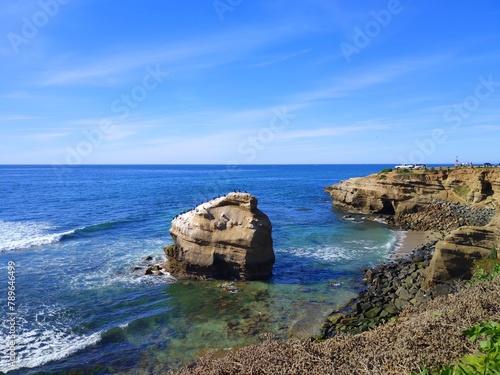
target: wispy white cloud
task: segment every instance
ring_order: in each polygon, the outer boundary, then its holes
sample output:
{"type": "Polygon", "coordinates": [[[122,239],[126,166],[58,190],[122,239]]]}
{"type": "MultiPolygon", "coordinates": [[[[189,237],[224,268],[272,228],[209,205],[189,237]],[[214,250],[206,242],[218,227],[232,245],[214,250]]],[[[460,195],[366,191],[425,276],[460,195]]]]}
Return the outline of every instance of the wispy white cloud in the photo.
{"type": "Polygon", "coordinates": [[[480,125],[478,126],[473,126],[472,129],[473,131],[490,132],[496,132],[494,133],[500,132],[500,125],[480,125]]]}
{"type": "Polygon", "coordinates": [[[257,68],[271,65],[289,60],[304,54],[306,54],[312,51],[312,49],[307,49],[285,55],[277,57],[274,58],[264,62],[249,65],[249,67],[257,68]]]}
{"type": "Polygon", "coordinates": [[[38,133],[26,135],[26,139],[27,138],[39,141],[49,141],[65,137],[71,134],[67,132],[65,133],[38,133]]]}
{"type": "Polygon", "coordinates": [[[390,127],[386,125],[374,124],[368,125],[359,125],[339,126],[325,127],[313,129],[298,130],[292,131],[285,131],[279,134],[279,139],[290,140],[294,139],[317,138],[332,137],[348,135],[353,134],[351,133],[365,132],[377,130],[384,130],[390,127]]]}
{"type": "Polygon", "coordinates": [[[236,32],[212,35],[206,37],[147,48],[143,46],[132,47],[127,50],[106,56],[90,56],[85,63],[75,67],[71,60],[45,72],[42,76],[39,83],[43,85],[60,85],[75,84],[102,85],[117,77],[125,77],[124,73],[133,69],[142,68],[150,64],[162,64],[165,69],[205,69],[235,61],[252,52],[264,47],[277,40],[290,37],[296,33],[291,28],[276,28],[260,30],[244,29],[236,32]]]}
{"type": "Polygon", "coordinates": [[[449,57],[446,55],[437,55],[433,56],[420,58],[406,58],[399,61],[376,65],[373,67],[366,67],[355,69],[346,75],[335,77],[331,80],[332,83],[327,87],[323,87],[312,91],[301,93],[295,96],[295,100],[302,102],[310,102],[333,99],[347,96],[352,93],[378,85],[386,84],[393,81],[399,77],[415,72],[415,71],[437,65],[441,63],[449,57]]]}
{"type": "Polygon", "coordinates": [[[26,91],[18,90],[17,91],[13,91],[5,93],[6,94],[1,95],[1,98],[6,99],[29,99],[33,97],[26,91]]]}
{"type": "Polygon", "coordinates": [[[21,121],[32,120],[41,119],[38,117],[26,115],[19,115],[15,114],[17,115],[6,115],[0,116],[0,122],[6,122],[21,121]]]}

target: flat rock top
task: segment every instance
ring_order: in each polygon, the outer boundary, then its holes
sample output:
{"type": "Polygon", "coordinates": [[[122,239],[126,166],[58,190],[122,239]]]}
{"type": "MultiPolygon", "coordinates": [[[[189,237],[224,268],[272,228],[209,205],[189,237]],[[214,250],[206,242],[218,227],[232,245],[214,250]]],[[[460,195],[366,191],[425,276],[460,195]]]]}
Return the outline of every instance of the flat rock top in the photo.
{"type": "Polygon", "coordinates": [[[257,210],[258,201],[252,194],[246,193],[233,192],[226,195],[227,196],[219,197],[196,206],[194,209],[179,215],[171,222],[174,223],[185,222],[193,220],[197,216],[210,220],[216,219],[213,214],[215,209],[223,207],[230,208],[228,207],[238,208],[250,212],[258,211],[257,210]]]}
{"type": "Polygon", "coordinates": [[[271,229],[271,224],[267,216],[257,208],[258,202],[254,195],[247,193],[233,192],[221,197],[217,198],[199,205],[192,210],[177,216],[172,222],[172,227],[170,231],[173,235],[181,236],[187,239],[196,239],[208,242],[221,241],[238,242],[245,241],[252,242],[253,233],[262,229],[271,229]]]}

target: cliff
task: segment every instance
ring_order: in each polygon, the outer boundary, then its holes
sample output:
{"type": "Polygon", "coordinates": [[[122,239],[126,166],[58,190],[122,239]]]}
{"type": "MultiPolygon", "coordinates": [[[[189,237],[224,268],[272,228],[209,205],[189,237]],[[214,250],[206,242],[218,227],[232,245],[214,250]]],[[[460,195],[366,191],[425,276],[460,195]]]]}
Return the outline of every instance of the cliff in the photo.
{"type": "Polygon", "coordinates": [[[212,200],[174,218],[170,232],[175,244],[166,248],[165,252],[168,260],[167,269],[173,276],[181,278],[197,278],[240,279],[251,280],[266,279],[272,276],[272,269],[275,259],[273,248],[272,227],[269,217],[257,208],[258,201],[253,195],[245,193],[231,193],[225,196],[212,200]]]}
{"type": "Polygon", "coordinates": [[[490,255],[500,247],[500,233],[499,218],[496,214],[500,192],[500,170],[493,168],[463,168],[453,169],[443,168],[438,170],[413,170],[383,171],[377,174],[347,180],[326,188],[333,201],[333,205],[348,210],[387,215],[395,225],[404,229],[425,230],[440,230],[448,234],[443,241],[438,242],[433,258],[426,272],[429,283],[449,281],[451,279],[469,277],[473,260],[490,255]]]}

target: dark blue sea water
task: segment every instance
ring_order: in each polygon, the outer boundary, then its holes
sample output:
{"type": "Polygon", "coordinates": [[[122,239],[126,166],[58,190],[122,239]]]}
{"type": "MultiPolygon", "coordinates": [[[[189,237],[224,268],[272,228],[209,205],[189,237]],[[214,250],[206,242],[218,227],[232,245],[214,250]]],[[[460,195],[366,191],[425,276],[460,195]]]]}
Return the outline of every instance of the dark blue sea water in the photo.
{"type": "Polygon", "coordinates": [[[260,333],[269,332],[281,338],[302,337],[318,333],[325,315],[354,296],[360,285],[361,269],[381,262],[395,248],[399,234],[383,224],[357,215],[349,220],[343,219],[344,213],[334,210],[324,187],[345,179],[380,171],[385,165],[279,165],[273,166],[80,166],[61,172],[50,166],[0,166],[0,310],[2,314],[0,341],[0,370],[11,374],[58,373],[110,373],[133,374],[160,373],[191,361],[209,349],[222,350],[258,342],[260,333]],[[237,189],[252,193],[259,199],[259,207],[272,221],[276,260],[273,278],[268,282],[237,282],[238,293],[226,293],[217,281],[178,281],[168,276],[143,276],[131,270],[147,256],[164,259],[163,248],[172,243],[168,231],[173,216],[202,202],[237,189]],[[11,363],[9,356],[8,262],[15,264],[15,326],[17,360],[11,363]]]}

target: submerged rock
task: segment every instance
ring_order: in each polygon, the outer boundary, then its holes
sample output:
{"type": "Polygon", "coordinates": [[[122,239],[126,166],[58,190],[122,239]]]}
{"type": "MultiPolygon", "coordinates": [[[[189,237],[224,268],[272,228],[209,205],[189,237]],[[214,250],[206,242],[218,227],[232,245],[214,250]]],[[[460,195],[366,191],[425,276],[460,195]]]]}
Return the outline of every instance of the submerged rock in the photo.
{"type": "Polygon", "coordinates": [[[178,216],[173,220],[170,232],[175,244],[164,249],[168,259],[168,270],[174,277],[203,279],[207,278],[226,279],[260,280],[271,277],[275,258],[273,249],[272,226],[268,217],[257,208],[258,201],[253,195],[246,193],[231,193],[225,196],[215,199],[200,205],[194,209],[178,216]]]}

